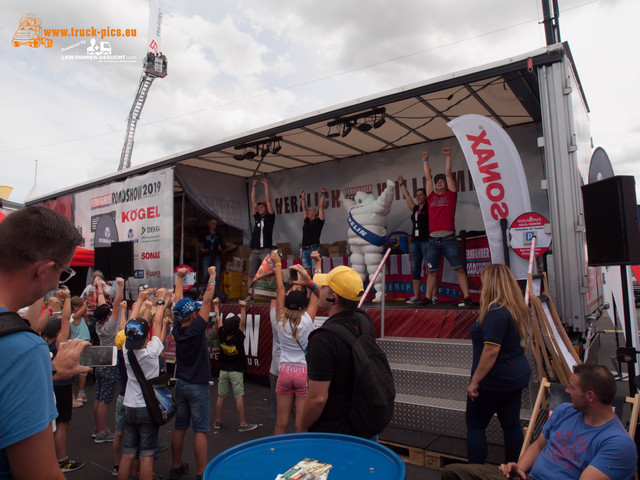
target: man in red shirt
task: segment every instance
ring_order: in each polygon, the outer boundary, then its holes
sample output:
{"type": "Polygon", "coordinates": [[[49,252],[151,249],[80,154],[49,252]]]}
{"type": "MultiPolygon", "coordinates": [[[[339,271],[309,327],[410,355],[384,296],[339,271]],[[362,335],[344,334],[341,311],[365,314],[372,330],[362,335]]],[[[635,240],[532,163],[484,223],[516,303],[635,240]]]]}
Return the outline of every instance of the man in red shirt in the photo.
{"type": "MultiPolygon", "coordinates": [[[[428,152],[423,152],[423,164],[426,181],[426,186],[430,234],[428,246],[427,267],[428,271],[427,292],[431,292],[436,281],[440,263],[443,255],[446,257],[457,276],[459,284],[463,294],[463,300],[459,305],[470,307],[474,305],[469,296],[468,280],[461,259],[455,232],[455,214],[457,199],[457,188],[451,169],[451,151],[449,147],[445,147],[441,150],[445,157],[445,174],[439,174],[432,178],[428,152]]],[[[439,302],[435,296],[431,299],[433,304],[439,302]]]]}

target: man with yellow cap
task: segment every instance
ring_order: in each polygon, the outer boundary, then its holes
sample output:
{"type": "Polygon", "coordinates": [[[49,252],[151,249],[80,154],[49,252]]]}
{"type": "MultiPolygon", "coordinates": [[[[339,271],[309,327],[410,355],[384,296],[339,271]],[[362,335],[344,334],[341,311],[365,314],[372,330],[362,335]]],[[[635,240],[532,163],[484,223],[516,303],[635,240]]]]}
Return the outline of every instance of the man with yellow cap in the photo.
{"type": "Polygon", "coordinates": [[[373,323],[366,313],[358,309],[358,303],[364,292],[362,279],[354,269],[346,266],[338,266],[326,274],[316,274],[311,283],[306,285],[319,297],[319,308],[325,309],[329,316],[324,325],[310,334],[309,339],[307,356],[309,387],[306,401],[302,412],[301,431],[329,432],[356,435],[349,422],[347,406],[351,403],[353,393],[354,369],[351,346],[330,332],[326,326],[339,324],[348,329],[356,336],[369,335],[375,339],[375,331],[373,323]]]}

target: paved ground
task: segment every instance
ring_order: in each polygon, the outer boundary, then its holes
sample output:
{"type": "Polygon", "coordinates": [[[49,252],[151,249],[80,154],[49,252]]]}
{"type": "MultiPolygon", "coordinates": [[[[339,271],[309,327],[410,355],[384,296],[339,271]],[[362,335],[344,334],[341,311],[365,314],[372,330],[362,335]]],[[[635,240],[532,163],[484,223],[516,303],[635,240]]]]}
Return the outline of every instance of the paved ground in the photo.
{"type": "MultiPolygon", "coordinates": [[[[272,435],[275,422],[270,418],[269,387],[258,379],[248,377],[245,381],[245,405],[247,422],[260,424],[255,431],[241,433],[236,431],[238,426],[234,402],[227,400],[224,405],[222,430],[211,429],[208,436],[208,460],[212,459],[218,454],[229,448],[246,441],[272,435]]],[[[112,443],[94,444],[90,436],[93,426],[91,406],[94,396],[93,385],[88,385],[86,390],[90,401],[84,406],[73,411],[73,417],[68,430],[68,453],[72,459],[84,461],[85,467],[75,472],[67,473],[66,477],[71,480],[76,479],[105,480],[113,478],[111,474],[114,464],[112,443]]],[[[440,478],[440,472],[408,465],[406,480],[434,480],[440,478]]],[[[181,478],[190,480],[195,478],[195,461],[192,448],[193,436],[192,432],[187,432],[183,458],[191,467],[190,473],[181,478]]],[[[170,449],[160,454],[160,458],[155,463],[155,471],[167,477],[171,466],[170,449]]],[[[170,442],[173,421],[160,428],[160,439],[170,442]]],[[[211,426],[215,420],[215,405],[217,386],[212,386],[211,391],[211,426]]],[[[108,424],[113,431],[114,404],[109,409],[108,424]]],[[[291,424],[289,432],[294,430],[291,424]]],[[[313,451],[308,455],[313,457],[313,451]]]]}

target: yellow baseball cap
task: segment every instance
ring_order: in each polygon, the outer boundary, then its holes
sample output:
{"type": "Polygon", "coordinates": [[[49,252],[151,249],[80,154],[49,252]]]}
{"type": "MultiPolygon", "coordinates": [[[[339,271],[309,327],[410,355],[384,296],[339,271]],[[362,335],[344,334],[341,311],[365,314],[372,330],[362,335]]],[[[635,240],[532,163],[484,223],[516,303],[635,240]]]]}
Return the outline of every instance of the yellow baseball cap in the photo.
{"type": "Polygon", "coordinates": [[[364,293],[363,281],[358,273],[352,268],[345,266],[338,266],[326,274],[319,273],[314,275],[313,279],[316,284],[320,286],[328,286],[339,296],[348,300],[357,301],[361,298],[364,293]]]}
{"type": "Polygon", "coordinates": [[[126,339],[125,330],[123,329],[117,333],[115,340],[115,344],[119,350],[122,350],[122,346],[124,345],[126,339]]]}

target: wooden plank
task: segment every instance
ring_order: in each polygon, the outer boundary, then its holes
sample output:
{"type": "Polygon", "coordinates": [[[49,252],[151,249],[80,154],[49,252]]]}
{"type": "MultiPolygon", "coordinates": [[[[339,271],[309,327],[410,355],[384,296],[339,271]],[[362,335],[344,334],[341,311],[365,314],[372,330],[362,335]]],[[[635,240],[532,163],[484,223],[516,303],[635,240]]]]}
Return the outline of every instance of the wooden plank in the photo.
{"type": "Polygon", "coordinates": [[[428,468],[434,469],[441,470],[447,465],[453,463],[467,463],[467,459],[451,455],[449,455],[437,452],[426,451],[424,458],[424,466],[428,468]]]}
{"type": "Polygon", "coordinates": [[[423,467],[425,466],[425,450],[419,448],[400,444],[383,440],[378,440],[378,442],[393,451],[406,463],[423,467]]]}

